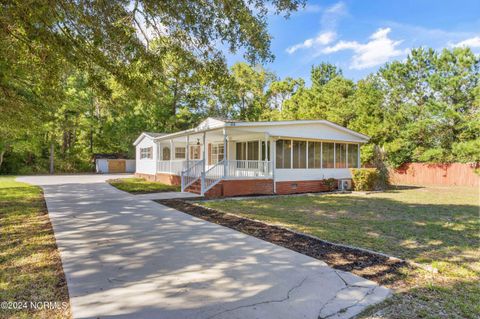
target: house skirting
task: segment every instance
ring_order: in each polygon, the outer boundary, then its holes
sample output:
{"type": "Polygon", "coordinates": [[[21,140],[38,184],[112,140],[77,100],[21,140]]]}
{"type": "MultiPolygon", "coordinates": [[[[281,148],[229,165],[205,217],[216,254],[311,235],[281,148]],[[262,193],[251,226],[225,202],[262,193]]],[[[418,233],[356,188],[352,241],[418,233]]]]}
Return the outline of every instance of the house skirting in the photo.
{"type": "Polygon", "coordinates": [[[276,182],[276,194],[286,194],[305,193],[309,193],[322,192],[332,190],[325,184],[324,180],[311,180],[307,181],[286,181],[276,182]]]}
{"type": "Polygon", "coordinates": [[[181,185],[181,178],[180,176],[166,173],[146,174],[142,173],[135,173],[135,176],[140,178],[144,178],[145,180],[154,182],[158,182],[169,185],[177,185],[175,186],[181,185]]]}
{"type": "MultiPolygon", "coordinates": [[[[205,197],[210,198],[257,195],[270,195],[274,194],[274,184],[273,179],[246,179],[242,180],[238,179],[227,180],[221,181],[205,193],[205,197]]],[[[280,195],[302,193],[310,193],[329,191],[330,189],[323,180],[313,180],[309,181],[282,181],[276,182],[276,194],[280,195]]],[[[135,176],[145,179],[149,181],[158,182],[170,185],[181,185],[181,176],[164,173],[150,174],[136,173],[135,176]]],[[[187,190],[196,193],[200,193],[200,184],[199,181],[190,186],[187,190]]]]}
{"type": "MultiPolygon", "coordinates": [[[[216,185],[205,194],[205,197],[209,198],[222,197],[242,196],[257,195],[270,195],[275,193],[273,187],[274,183],[272,179],[250,179],[248,180],[223,180],[216,185]]],[[[283,195],[287,194],[323,192],[332,190],[325,184],[324,180],[315,180],[311,181],[286,181],[276,182],[276,194],[283,195]]]]}

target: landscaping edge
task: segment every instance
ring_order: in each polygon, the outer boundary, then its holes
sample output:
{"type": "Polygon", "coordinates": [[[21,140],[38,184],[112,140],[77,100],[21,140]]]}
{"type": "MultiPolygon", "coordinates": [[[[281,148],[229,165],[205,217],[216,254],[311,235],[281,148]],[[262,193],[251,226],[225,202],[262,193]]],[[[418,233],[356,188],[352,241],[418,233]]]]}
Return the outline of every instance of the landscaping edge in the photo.
{"type": "Polygon", "coordinates": [[[358,275],[384,285],[395,281],[398,276],[403,276],[400,268],[418,268],[418,264],[392,256],[362,248],[329,242],[314,236],[293,230],[288,228],[233,214],[202,206],[201,203],[192,202],[192,199],[169,199],[155,201],[159,203],[171,207],[195,217],[227,227],[314,258],[323,261],[333,268],[354,273],[358,275]]]}

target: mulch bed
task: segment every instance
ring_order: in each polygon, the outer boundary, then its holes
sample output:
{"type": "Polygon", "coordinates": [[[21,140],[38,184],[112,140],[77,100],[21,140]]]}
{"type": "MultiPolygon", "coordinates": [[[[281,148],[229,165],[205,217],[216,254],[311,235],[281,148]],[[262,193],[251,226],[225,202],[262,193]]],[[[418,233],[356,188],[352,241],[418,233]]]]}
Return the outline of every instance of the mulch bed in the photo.
{"type": "Polygon", "coordinates": [[[401,288],[404,275],[401,270],[405,267],[411,267],[405,261],[351,247],[347,247],[327,242],[317,238],[302,234],[277,226],[272,225],[231,214],[225,213],[212,209],[200,206],[183,199],[170,199],[168,200],[156,200],[160,203],[204,220],[224,226],[306,255],[323,261],[333,268],[353,273],[376,282],[383,285],[387,285],[393,288],[401,288]]]}

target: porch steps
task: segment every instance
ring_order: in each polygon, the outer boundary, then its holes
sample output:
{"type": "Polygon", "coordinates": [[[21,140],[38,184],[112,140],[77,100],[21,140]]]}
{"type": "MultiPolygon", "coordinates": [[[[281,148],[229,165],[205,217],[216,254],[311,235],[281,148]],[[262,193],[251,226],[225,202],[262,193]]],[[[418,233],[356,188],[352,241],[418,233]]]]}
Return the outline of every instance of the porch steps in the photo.
{"type": "MultiPolygon", "coordinates": [[[[199,179],[197,180],[186,188],[185,191],[192,193],[199,194],[201,194],[201,180],[199,179]]],[[[212,184],[215,180],[214,179],[208,180],[210,179],[206,179],[206,183],[208,184],[211,182],[212,184]]],[[[219,184],[218,182],[217,184],[212,187],[215,188],[215,186],[219,184]]],[[[212,188],[207,191],[207,193],[212,189],[212,188]]]]}

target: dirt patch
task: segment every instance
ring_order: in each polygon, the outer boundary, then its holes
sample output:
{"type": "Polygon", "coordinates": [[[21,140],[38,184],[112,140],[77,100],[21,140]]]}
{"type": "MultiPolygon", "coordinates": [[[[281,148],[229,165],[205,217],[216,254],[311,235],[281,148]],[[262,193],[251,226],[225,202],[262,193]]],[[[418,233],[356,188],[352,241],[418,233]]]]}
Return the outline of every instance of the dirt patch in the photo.
{"type": "Polygon", "coordinates": [[[317,238],[302,234],[277,226],[271,225],[258,221],[200,206],[185,200],[171,199],[167,200],[156,200],[160,203],[204,220],[224,226],[303,254],[323,261],[333,268],[354,273],[365,278],[395,289],[402,288],[405,268],[412,267],[404,261],[377,253],[330,243],[317,238]]]}

